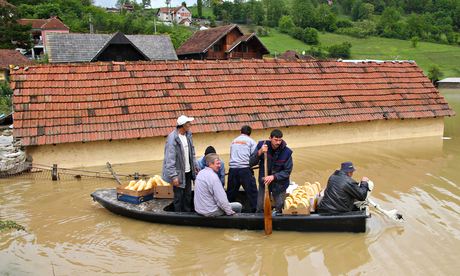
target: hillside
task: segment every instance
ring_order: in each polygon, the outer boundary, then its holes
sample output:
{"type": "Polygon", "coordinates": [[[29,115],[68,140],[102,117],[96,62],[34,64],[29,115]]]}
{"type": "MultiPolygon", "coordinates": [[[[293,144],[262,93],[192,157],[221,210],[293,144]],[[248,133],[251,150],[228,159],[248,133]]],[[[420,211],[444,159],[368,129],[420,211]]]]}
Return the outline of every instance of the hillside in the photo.
{"type": "MultiPolygon", "coordinates": [[[[407,40],[403,40],[374,37],[360,39],[338,34],[328,33],[320,33],[320,43],[325,47],[347,41],[351,42],[352,46],[351,50],[353,59],[406,60],[415,60],[426,74],[430,66],[434,64],[438,65],[445,77],[456,77],[460,76],[460,47],[442,44],[438,44],[425,42],[419,42],[416,48],[411,47],[411,42],[407,40]]],[[[280,33],[275,29],[271,29],[271,34],[267,37],[260,37],[261,41],[265,44],[270,51],[272,56],[285,52],[287,50],[296,50],[300,52],[310,48],[310,46],[285,34],[280,33]]]]}

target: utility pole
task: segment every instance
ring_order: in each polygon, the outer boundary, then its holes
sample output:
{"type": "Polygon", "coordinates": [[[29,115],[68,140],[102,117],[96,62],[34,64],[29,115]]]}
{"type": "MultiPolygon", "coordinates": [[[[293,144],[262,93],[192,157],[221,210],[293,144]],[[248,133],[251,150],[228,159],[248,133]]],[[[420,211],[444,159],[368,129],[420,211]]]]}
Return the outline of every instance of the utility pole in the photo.
{"type": "Polygon", "coordinates": [[[94,28],[92,22],[92,15],[93,14],[89,13],[89,22],[90,34],[93,34],[94,32],[94,28]]]}

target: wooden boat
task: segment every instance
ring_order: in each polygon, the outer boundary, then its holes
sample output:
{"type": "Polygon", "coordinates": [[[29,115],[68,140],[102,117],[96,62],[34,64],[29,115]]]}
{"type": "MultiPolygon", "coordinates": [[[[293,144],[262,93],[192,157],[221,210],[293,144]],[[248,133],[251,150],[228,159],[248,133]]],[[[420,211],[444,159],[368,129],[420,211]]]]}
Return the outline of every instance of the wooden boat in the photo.
{"type": "MultiPolygon", "coordinates": [[[[199,215],[194,212],[188,212],[184,213],[169,211],[167,210],[172,209],[171,199],[154,199],[137,205],[117,200],[116,189],[100,189],[91,194],[92,198],[108,210],[119,215],[131,218],[156,223],[176,225],[221,228],[230,228],[254,230],[264,230],[264,222],[263,213],[243,213],[232,216],[206,217],[199,215]]],[[[277,215],[273,216],[273,230],[278,231],[324,232],[366,232],[366,219],[370,217],[367,210],[336,214],[312,214],[308,216],[295,216],[277,215]]]]}

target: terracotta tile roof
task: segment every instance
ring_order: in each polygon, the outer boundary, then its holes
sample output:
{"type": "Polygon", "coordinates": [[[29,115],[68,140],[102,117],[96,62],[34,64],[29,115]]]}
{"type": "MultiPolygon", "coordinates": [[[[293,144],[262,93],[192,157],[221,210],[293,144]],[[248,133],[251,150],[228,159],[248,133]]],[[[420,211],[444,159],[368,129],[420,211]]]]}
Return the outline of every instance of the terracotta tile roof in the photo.
{"type": "Polygon", "coordinates": [[[18,23],[22,25],[31,25],[32,29],[51,30],[69,30],[69,26],[68,28],[60,19],[56,17],[52,17],[48,19],[20,19],[19,18],[18,23]]]}
{"type": "Polygon", "coordinates": [[[193,132],[200,133],[219,131],[239,130],[242,124],[250,124],[254,129],[390,119],[429,118],[455,115],[448,104],[415,63],[405,62],[365,62],[353,63],[334,61],[289,61],[270,60],[214,61],[189,61],[67,64],[32,66],[27,70],[12,70],[11,85],[14,90],[14,135],[22,140],[23,145],[36,145],[116,139],[140,138],[167,135],[175,125],[176,119],[181,114],[196,117],[193,132]]]}
{"type": "Polygon", "coordinates": [[[176,50],[177,54],[178,55],[204,53],[216,42],[223,37],[232,30],[236,27],[243,35],[243,33],[240,29],[235,23],[231,25],[227,25],[208,29],[195,32],[189,39],[176,50]]]}
{"type": "Polygon", "coordinates": [[[262,53],[264,55],[269,53],[268,49],[265,46],[259,39],[254,32],[250,34],[247,34],[240,37],[236,40],[235,41],[226,51],[228,53],[230,52],[242,42],[247,42],[251,40],[251,39],[255,39],[260,45],[264,50],[262,53]]]}
{"type": "Polygon", "coordinates": [[[16,50],[8,49],[0,49],[0,68],[8,68],[10,64],[11,65],[28,65],[33,64],[33,62],[23,55],[17,51],[16,50]]]}

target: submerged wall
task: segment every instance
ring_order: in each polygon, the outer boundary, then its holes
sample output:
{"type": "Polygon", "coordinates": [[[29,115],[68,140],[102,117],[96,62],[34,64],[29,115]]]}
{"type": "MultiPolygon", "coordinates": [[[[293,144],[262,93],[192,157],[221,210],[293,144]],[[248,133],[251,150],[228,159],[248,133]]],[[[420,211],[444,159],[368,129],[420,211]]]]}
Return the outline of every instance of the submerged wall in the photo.
{"type": "MultiPolygon", "coordinates": [[[[444,128],[444,118],[430,118],[428,119],[384,120],[365,122],[293,127],[282,128],[286,142],[292,148],[326,145],[388,140],[436,136],[442,137],[444,128]]],[[[107,162],[114,164],[154,160],[163,160],[165,137],[148,138],[112,141],[100,141],[84,143],[69,143],[63,144],[26,147],[27,154],[32,155],[34,163],[50,165],[56,163],[60,167],[79,167],[103,165],[107,162]]],[[[201,156],[208,145],[213,145],[219,153],[228,154],[231,141],[238,135],[237,131],[214,133],[198,133],[193,135],[197,156],[201,156]]],[[[255,130],[251,137],[256,140],[268,138],[271,130],[255,130]]]]}

